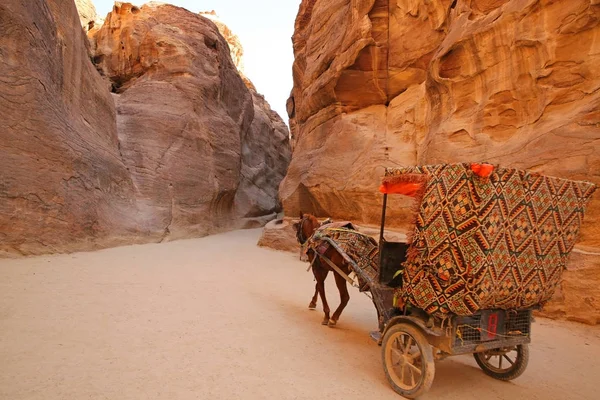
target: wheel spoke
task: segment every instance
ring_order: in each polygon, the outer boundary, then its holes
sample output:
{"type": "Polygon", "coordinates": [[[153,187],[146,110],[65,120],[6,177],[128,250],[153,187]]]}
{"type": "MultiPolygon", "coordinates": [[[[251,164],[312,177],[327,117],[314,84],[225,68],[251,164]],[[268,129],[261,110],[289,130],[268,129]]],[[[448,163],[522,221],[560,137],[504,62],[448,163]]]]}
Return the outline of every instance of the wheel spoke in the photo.
{"type": "Polygon", "coordinates": [[[391,349],[391,356],[392,365],[395,366],[399,365],[400,363],[401,358],[402,360],[403,355],[400,350],[395,349],[391,349]],[[395,361],[394,359],[395,356],[395,361]]]}
{"type": "Polygon", "coordinates": [[[417,372],[420,376],[422,372],[419,368],[412,364],[405,364],[408,366],[411,371],[414,371],[417,372]]]}
{"type": "Polygon", "coordinates": [[[499,357],[499,369],[502,369],[502,361],[504,357],[500,356],[499,357]]]}
{"type": "MultiPolygon", "coordinates": [[[[409,373],[410,377],[410,383],[411,387],[414,387],[415,383],[414,373],[412,372],[411,368],[408,368],[409,373]]],[[[412,365],[410,364],[406,364],[408,365],[412,367],[412,365]]]]}
{"type": "Polygon", "coordinates": [[[407,355],[409,354],[412,346],[412,342],[413,340],[411,336],[407,336],[407,341],[406,346],[404,350],[404,354],[407,355]]]}
{"type": "Polygon", "coordinates": [[[404,347],[402,341],[402,336],[398,336],[397,338],[396,336],[395,342],[396,348],[403,352],[404,351],[404,347]]]}
{"type": "Polygon", "coordinates": [[[412,354],[409,355],[413,361],[417,360],[421,357],[421,353],[419,349],[416,353],[412,354]]]}
{"type": "Polygon", "coordinates": [[[503,355],[503,356],[511,365],[512,367],[514,364],[514,362],[509,358],[507,354],[503,355]]]}

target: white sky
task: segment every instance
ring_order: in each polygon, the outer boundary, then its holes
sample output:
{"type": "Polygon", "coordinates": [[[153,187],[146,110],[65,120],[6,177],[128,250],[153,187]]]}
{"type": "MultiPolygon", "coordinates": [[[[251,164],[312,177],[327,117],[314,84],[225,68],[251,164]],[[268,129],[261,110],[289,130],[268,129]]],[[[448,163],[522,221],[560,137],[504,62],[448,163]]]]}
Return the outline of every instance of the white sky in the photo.
{"type": "MultiPolygon", "coordinates": [[[[163,0],[163,2],[186,8],[192,12],[209,11],[214,10],[220,18],[240,39],[244,48],[244,72],[256,87],[259,93],[263,94],[272,107],[287,123],[286,102],[292,88],[292,74],[293,52],[291,39],[294,29],[294,22],[301,0],[163,0]]],[[[114,0],[92,0],[97,10],[98,15],[103,19],[112,9],[114,0]]],[[[130,1],[134,4],[140,6],[148,1],[130,1]]]]}

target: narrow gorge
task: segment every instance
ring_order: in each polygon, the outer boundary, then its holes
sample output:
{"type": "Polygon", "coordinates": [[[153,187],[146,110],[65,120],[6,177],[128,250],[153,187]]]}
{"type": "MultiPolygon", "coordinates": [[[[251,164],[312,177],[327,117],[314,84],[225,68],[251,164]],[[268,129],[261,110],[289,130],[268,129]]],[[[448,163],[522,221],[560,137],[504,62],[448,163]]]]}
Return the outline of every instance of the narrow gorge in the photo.
{"type": "Polygon", "coordinates": [[[75,3],[58,0],[8,1],[0,5],[3,32],[0,43],[4,53],[0,65],[0,90],[1,128],[5,135],[0,168],[0,251],[7,255],[26,255],[84,250],[120,245],[194,237],[240,228],[262,226],[282,209],[276,192],[290,160],[289,130],[249,80],[237,70],[232,56],[243,52],[239,41],[226,41],[219,29],[230,39],[235,37],[224,24],[175,6],[152,3],[141,7],[118,2],[104,21],[99,21],[91,1],[79,0],[75,3]]]}

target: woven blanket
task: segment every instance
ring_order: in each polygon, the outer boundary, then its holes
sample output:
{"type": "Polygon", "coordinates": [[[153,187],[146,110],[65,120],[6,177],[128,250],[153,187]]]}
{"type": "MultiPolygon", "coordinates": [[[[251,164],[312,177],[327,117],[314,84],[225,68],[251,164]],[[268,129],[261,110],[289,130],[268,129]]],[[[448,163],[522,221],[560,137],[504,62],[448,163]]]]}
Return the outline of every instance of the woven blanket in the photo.
{"type": "Polygon", "coordinates": [[[317,229],[307,243],[307,248],[322,254],[332,245],[338,252],[349,264],[356,273],[359,281],[359,291],[367,291],[378,279],[379,251],[377,242],[371,237],[359,232],[350,224],[344,224],[343,227],[338,227],[328,224],[317,229]]]}
{"type": "Polygon", "coordinates": [[[469,164],[443,165],[386,169],[386,177],[414,182],[423,177],[423,188],[417,199],[418,205],[414,231],[409,238],[411,242],[402,274],[404,285],[396,294],[399,299],[422,309],[432,315],[442,316],[447,314],[470,315],[481,309],[521,309],[542,305],[552,297],[579,232],[587,202],[595,189],[594,184],[544,176],[517,169],[495,167],[490,177],[480,177],[472,171],[469,164]]]}

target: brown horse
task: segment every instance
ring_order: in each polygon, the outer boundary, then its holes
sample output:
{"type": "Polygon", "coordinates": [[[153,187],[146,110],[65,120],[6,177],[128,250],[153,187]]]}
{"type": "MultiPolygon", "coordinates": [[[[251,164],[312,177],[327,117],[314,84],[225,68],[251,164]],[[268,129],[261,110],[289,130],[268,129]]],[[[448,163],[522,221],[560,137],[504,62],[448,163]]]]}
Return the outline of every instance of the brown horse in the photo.
{"type": "MultiPolygon", "coordinates": [[[[350,298],[345,278],[335,271],[324,261],[319,258],[313,250],[309,250],[308,255],[309,261],[312,265],[312,270],[316,281],[315,292],[309,305],[309,309],[315,309],[317,304],[317,297],[319,294],[323,305],[324,317],[322,324],[332,327],[336,325],[342,312],[348,303],[350,298]],[[340,296],[340,304],[330,318],[330,312],[325,293],[325,279],[331,270],[333,273],[340,296]]],[[[299,222],[293,224],[298,242],[303,246],[317,229],[321,225],[313,215],[301,213],[299,222]]],[[[351,271],[350,266],[334,248],[330,246],[323,255],[332,261],[344,274],[349,275],[351,271]]]]}

